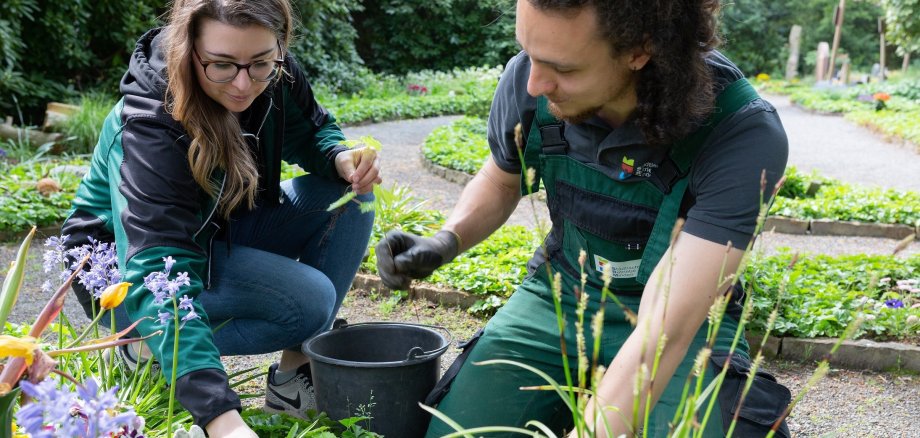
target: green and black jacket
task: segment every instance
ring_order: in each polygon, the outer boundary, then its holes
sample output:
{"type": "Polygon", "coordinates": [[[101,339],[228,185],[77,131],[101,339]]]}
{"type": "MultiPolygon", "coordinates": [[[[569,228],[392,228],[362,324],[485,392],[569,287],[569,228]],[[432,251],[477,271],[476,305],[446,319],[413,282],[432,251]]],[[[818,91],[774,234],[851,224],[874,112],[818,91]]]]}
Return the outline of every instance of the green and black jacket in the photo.
{"type": "MultiPolygon", "coordinates": [[[[89,238],[116,243],[122,279],[133,284],[124,304],[132,321],[147,317],[136,329],[143,336],[162,329],[163,333],[147,341],[168,377],[172,370],[173,324],[160,325],[155,318],[162,307],[154,304],[152,294],[143,286],[145,276],[164,269],[164,256],[176,259],[171,275],[186,271],[192,283],[178,294],[194,298],[208,288],[210,272],[210,247],[215,235],[227,226],[215,210],[218,200],[208,196],[194,181],[186,158],[190,140],[181,125],[166,112],[163,104],[166,87],[162,32],[156,28],[145,34],[138,42],[120,87],[123,96],[106,119],[90,167],[77,192],[72,211],[61,232],[70,236],[66,244],[71,247],[89,243],[89,238]]],[[[266,89],[240,117],[243,134],[259,163],[259,206],[280,203],[281,160],[298,165],[311,173],[337,178],[333,158],[345,148],[339,144],[345,139],[333,116],[316,102],[311,88],[298,64],[288,56],[284,68],[288,73],[266,89]]],[[[176,388],[178,400],[202,426],[229,409],[240,409],[240,399],[230,386],[212,337],[212,328],[205,312],[196,301],[195,311],[203,318],[187,322],[180,333],[176,388]]],[[[73,289],[89,315],[92,297],[78,285],[73,289]]],[[[212,176],[219,185],[223,175],[212,176]]]]}

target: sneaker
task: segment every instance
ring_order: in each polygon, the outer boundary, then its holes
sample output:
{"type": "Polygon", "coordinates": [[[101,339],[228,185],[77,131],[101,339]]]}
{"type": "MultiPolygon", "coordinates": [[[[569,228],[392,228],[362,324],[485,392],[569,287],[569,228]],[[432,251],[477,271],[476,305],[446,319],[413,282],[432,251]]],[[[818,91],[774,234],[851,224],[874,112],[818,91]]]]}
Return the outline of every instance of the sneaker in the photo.
{"type": "Polygon", "coordinates": [[[275,363],[270,366],[266,381],[265,403],[263,411],[270,413],[283,413],[307,420],[307,410],[316,410],[315,395],[309,363],[298,368],[294,376],[284,383],[279,383],[274,379],[279,364],[275,363]]]}

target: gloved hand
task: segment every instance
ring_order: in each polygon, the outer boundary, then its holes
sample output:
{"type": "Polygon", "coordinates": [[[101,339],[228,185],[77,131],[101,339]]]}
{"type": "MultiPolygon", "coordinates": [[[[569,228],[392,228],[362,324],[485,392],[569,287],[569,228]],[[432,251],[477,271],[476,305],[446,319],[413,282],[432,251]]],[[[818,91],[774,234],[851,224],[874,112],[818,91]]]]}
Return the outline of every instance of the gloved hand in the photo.
{"type": "Polygon", "coordinates": [[[459,254],[459,240],[457,235],[450,231],[442,230],[431,237],[427,238],[399,231],[390,231],[376,246],[377,266],[378,272],[386,287],[396,290],[408,290],[411,280],[427,277],[437,268],[453,260],[459,254]]]}

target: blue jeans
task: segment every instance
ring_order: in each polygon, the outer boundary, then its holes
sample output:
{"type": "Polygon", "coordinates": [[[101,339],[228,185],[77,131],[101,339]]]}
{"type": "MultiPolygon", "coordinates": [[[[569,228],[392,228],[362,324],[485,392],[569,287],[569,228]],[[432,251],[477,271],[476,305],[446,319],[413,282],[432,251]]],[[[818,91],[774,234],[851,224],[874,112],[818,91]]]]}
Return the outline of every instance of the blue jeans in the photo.
{"type": "MultiPolygon", "coordinates": [[[[284,349],[300,351],[302,342],[323,331],[329,329],[353,280],[367,247],[374,219],[373,213],[361,213],[356,203],[350,202],[344,207],[328,213],[325,208],[345,193],[346,184],[313,175],[304,175],[281,183],[283,204],[258,208],[234,219],[229,228],[229,242],[216,240],[213,245],[211,289],[201,291],[197,299],[205,311],[213,328],[220,327],[214,334],[214,342],[222,355],[243,355],[268,353],[284,349]]],[[[122,328],[129,325],[126,313],[120,305],[116,310],[116,324],[122,328]]],[[[372,194],[358,196],[359,201],[373,201],[372,194]]]]}

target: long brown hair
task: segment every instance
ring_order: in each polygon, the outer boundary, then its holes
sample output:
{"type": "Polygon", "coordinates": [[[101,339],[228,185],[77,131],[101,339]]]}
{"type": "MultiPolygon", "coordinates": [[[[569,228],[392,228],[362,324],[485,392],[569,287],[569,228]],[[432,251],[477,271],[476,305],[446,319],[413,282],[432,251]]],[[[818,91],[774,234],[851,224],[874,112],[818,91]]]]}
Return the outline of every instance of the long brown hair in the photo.
{"type": "Polygon", "coordinates": [[[274,33],[285,52],[290,40],[292,31],[292,9],[288,0],[175,0],[172,5],[168,24],[165,29],[165,48],[168,82],[165,104],[174,119],[181,123],[191,140],[187,158],[195,181],[212,197],[220,196],[219,212],[226,219],[236,207],[243,205],[250,209],[254,206],[258,187],[258,171],[256,161],[241,134],[241,127],[235,115],[205,94],[195,79],[192,52],[203,19],[212,19],[235,27],[261,26],[274,33]],[[216,169],[222,169],[226,176],[222,185],[211,178],[216,169]]]}
{"type": "Polygon", "coordinates": [[[565,10],[593,6],[597,14],[602,36],[610,41],[613,54],[617,55],[634,48],[643,47],[652,55],[648,63],[639,71],[636,89],[637,98],[636,119],[649,144],[668,144],[680,139],[695,130],[713,111],[714,103],[713,77],[705,59],[706,53],[716,48],[721,42],[718,33],[718,19],[720,4],[718,0],[520,0],[529,2],[541,10],[565,10]]]}

